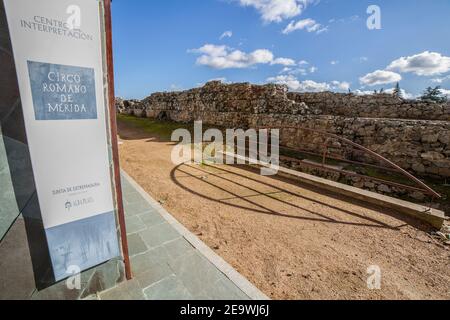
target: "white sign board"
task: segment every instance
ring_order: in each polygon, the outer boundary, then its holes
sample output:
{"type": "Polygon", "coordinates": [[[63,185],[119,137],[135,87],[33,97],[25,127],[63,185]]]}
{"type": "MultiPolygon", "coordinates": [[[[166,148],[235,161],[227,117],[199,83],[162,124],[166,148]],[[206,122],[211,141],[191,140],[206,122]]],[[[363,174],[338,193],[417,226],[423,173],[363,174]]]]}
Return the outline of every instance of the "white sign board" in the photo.
{"type": "Polygon", "coordinates": [[[76,265],[82,270],[92,267],[119,255],[108,151],[104,88],[104,78],[99,4],[98,0],[4,0],[16,67],[27,136],[40,208],[56,281],[68,277],[67,268],[76,265]]]}

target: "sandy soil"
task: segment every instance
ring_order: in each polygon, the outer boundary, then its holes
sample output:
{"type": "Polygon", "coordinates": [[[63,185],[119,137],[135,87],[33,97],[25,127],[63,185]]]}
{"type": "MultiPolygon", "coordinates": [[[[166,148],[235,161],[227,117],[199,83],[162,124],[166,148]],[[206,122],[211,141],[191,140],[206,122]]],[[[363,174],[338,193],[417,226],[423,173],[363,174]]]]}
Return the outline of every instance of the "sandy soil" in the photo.
{"type": "Polygon", "coordinates": [[[145,190],[161,203],[174,216],[266,294],[273,299],[450,299],[450,249],[430,237],[427,226],[391,211],[367,205],[285,179],[259,176],[258,172],[245,167],[230,166],[186,165],[175,167],[170,160],[173,143],[162,140],[137,128],[119,121],[121,165],[145,190]],[[372,265],[380,266],[382,274],[381,290],[371,290],[367,289],[367,268],[372,265]]]}

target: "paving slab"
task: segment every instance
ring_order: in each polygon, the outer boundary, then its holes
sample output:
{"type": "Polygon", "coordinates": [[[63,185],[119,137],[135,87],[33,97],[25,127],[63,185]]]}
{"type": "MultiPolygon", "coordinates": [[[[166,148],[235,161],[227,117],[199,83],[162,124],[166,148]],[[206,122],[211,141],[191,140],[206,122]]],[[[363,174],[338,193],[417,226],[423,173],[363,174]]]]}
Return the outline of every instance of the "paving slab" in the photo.
{"type": "Polygon", "coordinates": [[[175,275],[171,275],[171,276],[160,281],[156,283],[144,290],[144,294],[148,300],[193,300],[193,296],[183,284],[175,275]]]}
{"type": "Polygon", "coordinates": [[[156,212],[147,212],[137,216],[143,223],[146,227],[151,227],[165,223],[166,223],[166,219],[165,221],[161,216],[161,215],[156,212]]]}
{"type": "Polygon", "coordinates": [[[147,270],[140,273],[134,274],[134,278],[138,281],[140,285],[144,290],[149,287],[158,282],[173,275],[175,275],[172,269],[168,267],[167,263],[157,263],[147,270]]]}
{"type": "Polygon", "coordinates": [[[145,297],[139,284],[137,280],[132,280],[124,282],[116,287],[101,293],[97,296],[101,300],[144,300],[145,297]]]}
{"type": "Polygon", "coordinates": [[[145,253],[148,249],[148,248],[144,242],[139,234],[130,234],[132,235],[128,235],[128,239],[129,253],[130,256],[134,256],[136,255],[145,253]]]}
{"type": "Polygon", "coordinates": [[[167,223],[151,227],[139,233],[146,244],[150,248],[155,248],[165,244],[166,243],[174,240],[181,237],[181,235],[167,223]]]}
{"type": "Polygon", "coordinates": [[[186,239],[182,238],[178,238],[178,239],[172,241],[165,244],[164,245],[164,246],[169,257],[172,261],[186,256],[189,255],[195,251],[195,249],[186,239]]]}
{"type": "Polygon", "coordinates": [[[194,252],[191,254],[169,262],[169,264],[177,275],[191,292],[198,293],[206,290],[210,291],[215,288],[215,284],[221,279],[221,272],[211,265],[211,263],[198,253],[194,252]]]}
{"type": "Polygon", "coordinates": [[[132,299],[167,300],[247,300],[252,299],[263,300],[268,298],[208,247],[179,223],[125,173],[123,172],[122,181],[125,212],[131,265],[133,276],[133,280],[125,282],[114,288],[98,295],[99,300],[128,300],[132,299]]]}
{"type": "Polygon", "coordinates": [[[127,233],[128,235],[140,232],[140,231],[144,231],[146,228],[139,216],[135,215],[136,216],[127,216],[125,220],[126,220],[127,233]]]}

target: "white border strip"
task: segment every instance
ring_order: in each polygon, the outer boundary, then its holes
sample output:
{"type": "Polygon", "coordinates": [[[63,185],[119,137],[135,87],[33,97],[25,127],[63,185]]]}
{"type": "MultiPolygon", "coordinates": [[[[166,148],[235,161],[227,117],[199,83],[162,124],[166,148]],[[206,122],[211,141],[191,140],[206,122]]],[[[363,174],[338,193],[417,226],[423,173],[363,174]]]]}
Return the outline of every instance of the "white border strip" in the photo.
{"type": "Polygon", "coordinates": [[[202,241],[179,222],[156,201],[132,178],[121,168],[121,173],[145,200],[149,202],[168,223],[173,227],[195,248],[243,292],[252,300],[271,300],[242,275],[238,272],[222,258],[218,255],[202,241]]]}

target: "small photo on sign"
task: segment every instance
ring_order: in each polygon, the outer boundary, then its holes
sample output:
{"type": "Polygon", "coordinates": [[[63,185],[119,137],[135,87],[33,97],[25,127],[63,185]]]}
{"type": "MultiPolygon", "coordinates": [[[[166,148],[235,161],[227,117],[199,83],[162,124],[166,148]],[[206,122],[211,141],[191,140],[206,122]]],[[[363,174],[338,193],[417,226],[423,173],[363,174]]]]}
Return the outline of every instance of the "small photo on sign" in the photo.
{"type": "Polygon", "coordinates": [[[28,68],[36,120],[74,120],[97,119],[97,108],[95,88],[95,74],[94,69],[89,68],[28,61],[28,68]]]}

